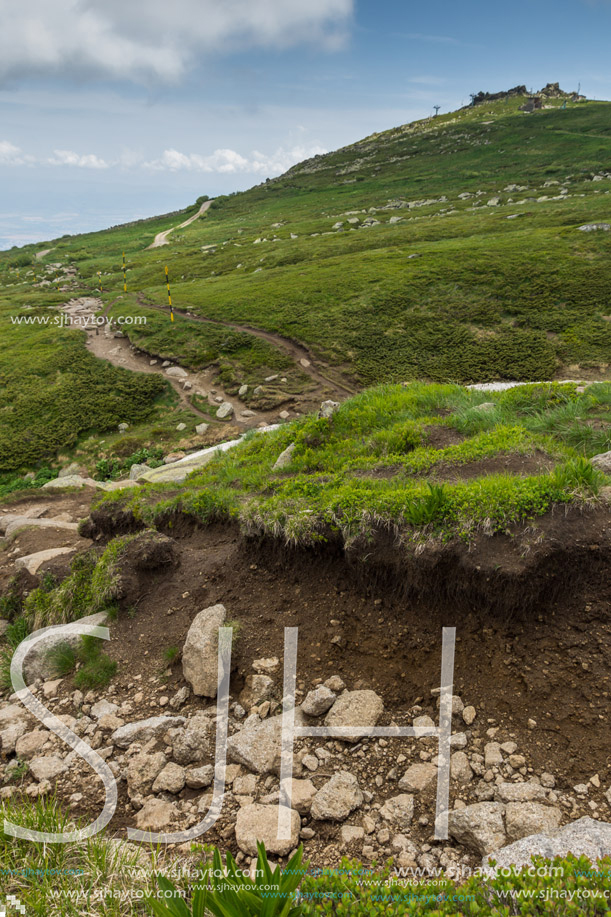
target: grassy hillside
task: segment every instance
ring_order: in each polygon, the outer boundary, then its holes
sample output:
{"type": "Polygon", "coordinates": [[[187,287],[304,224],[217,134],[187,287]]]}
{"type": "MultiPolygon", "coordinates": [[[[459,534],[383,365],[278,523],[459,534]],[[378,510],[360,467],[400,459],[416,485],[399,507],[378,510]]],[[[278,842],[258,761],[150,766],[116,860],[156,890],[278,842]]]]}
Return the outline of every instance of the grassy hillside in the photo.
{"type": "MultiPolygon", "coordinates": [[[[2,358],[0,381],[16,386],[35,377],[48,392],[50,374],[57,382],[68,335],[76,340],[78,334],[11,326],[8,314],[48,313],[70,296],[92,293],[102,281],[102,298],[114,314],[147,314],[149,325],[126,331],[140,345],[196,368],[216,364],[227,386],[264,379],[266,372],[283,372],[295,392],[304,384],[297,367],[292,371],[274,345],[227,327],[226,323],[253,327],[298,340],[355,386],[420,379],[439,382],[467,382],[500,379],[536,380],[570,376],[610,378],[611,320],[608,298],[611,287],[611,231],[579,232],[585,223],[611,223],[611,104],[550,100],[544,110],[528,114],[519,111],[520,98],[487,103],[371,136],[342,150],[297,165],[284,175],[245,192],[217,199],[204,217],[170,235],[167,247],[147,250],[153,236],[194,211],[0,254],[0,299],[2,358]],[[173,300],[176,307],[214,320],[204,327],[181,317],[172,325],[153,307],[167,304],[163,267],[170,266],[173,300]],[[42,347],[47,356],[45,374],[27,366],[29,349],[42,347]],[[128,261],[128,294],[122,293],[121,252],[128,261]],[[35,263],[35,253],[52,249],[35,263]]],[[[87,422],[68,421],[74,435],[108,428],[117,419],[104,395],[107,380],[93,386],[86,361],[74,360],[69,390],[78,398],[87,393],[87,422]]],[[[153,416],[160,387],[134,381],[123,381],[121,418],[138,424],[153,416]]],[[[35,407],[25,404],[19,414],[0,404],[0,442],[7,442],[23,428],[35,407]]],[[[62,444],[64,424],[59,420],[54,437],[34,434],[27,461],[40,460],[62,444]]],[[[53,399],[56,417],[65,417],[64,408],[53,399]]],[[[117,385],[122,372],[109,369],[117,385]]]]}
{"type": "Polygon", "coordinates": [[[593,384],[584,390],[573,384],[525,385],[492,395],[458,386],[414,383],[405,386],[387,385],[370,389],[345,402],[330,419],[311,416],[266,435],[251,435],[239,447],[220,455],[200,471],[191,475],[183,486],[157,485],[131,492],[116,492],[103,499],[129,507],[138,520],[154,525],[182,512],[204,523],[236,518],[245,533],[271,536],[295,544],[314,544],[323,541],[372,543],[378,530],[391,530],[408,542],[459,537],[469,541],[477,534],[509,533],[515,524],[531,523],[556,505],[593,500],[607,479],[586,460],[609,445],[611,383],[593,384]],[[275,468],[276,459],[293,443],[289,461],[275,468]]]}

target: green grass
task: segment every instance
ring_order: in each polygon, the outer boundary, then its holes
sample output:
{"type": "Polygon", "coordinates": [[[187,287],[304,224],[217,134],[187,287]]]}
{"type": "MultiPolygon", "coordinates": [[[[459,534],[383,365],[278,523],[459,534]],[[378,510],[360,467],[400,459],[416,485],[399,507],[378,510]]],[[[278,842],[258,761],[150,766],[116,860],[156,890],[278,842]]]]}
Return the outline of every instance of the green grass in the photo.
{"type": "Polygon", "coordinates": [[[296,166],[281,176],[245,192],[219,198],[202,219],[171,235],[168,247],[147,250],[155,232],[176,224],[195,211],[0,253],[0,430],[1,474],[42,466],[58,453],[107,438],[122,420],[129,422],[141,446],[155,444],[154,428],[170,417],[176,427],[176,400],[160,379],[102,365],[85,351],[81,332],[51,327],[12,325],[9,316],[55,316],[55,308],[71,296],[93,293],[101,270],[106,306],[118,297],[112,313],[145,314],[147,326],[124,326],[134,342],[161,357],[179,359],[191,368],[211,367],[231,392],[245,381],[254,384],[276,371],[286,375],[289,394],[307,390],[309,381],[280,348],[222,323],[255,327],[298,340],[361,386],[418,379],[460,383],[508,378],[531,380],[567,377],[610,378],[611,327],[607,302],[611,278],[611,232],[579,233],[582,223],[611,221],[611,180],[606,176],[611,138],[608,102],[550,103],[552,107],[528,116],[518,110],[521,99],[492,102],[376,134],[333,153],[296,166]],[[169,264],[174,306],[213,321],[205,325],[180,316],[173,324],[150,304],[167,307],[163,265],[169,264]],[[121,252],[128,260],[128,296],[122,294],[121,252]],[[361,221],[374,216],[380,224],[355,230],[350,211],[361,221]],[[54,247],[41,261],[32,261],[37,250],[54,247]],[[55,289],[56,262],[65,292],[55,289]],[[51,285],[33,285],[34,271],[51,285]],[[72,265],[78,272],[72,280],[62,273],[72,265]]]}
{"type": "Polygon", "coordinates": [[[346,401],[330,420],[306,417],[271,434],[247,436],[241,445],[221,455],[177,487],[148,487],[129,494],[116,493],[103,497],[101,502],[118,501],[131,508],[137,518],[151,525],[172,519],[173,514],[187,514],[206,524],[220,520],[237,519],[245,533],[269,535],[296,544],[310,544],[337,539],[348,545],[357,538],[372,539],[380,528],[395,531],[408,541],[459,537],[468,540],[478,533],[510,532],[514,526],[528,524],[561,503],[593,501],[606,478],[587,459],[597,451],[611,448],[611,384],[591,386],[581,393],[574,384],[529,385],[497,394],[476,392],[459,386],[415,383],[405,386],[387,385],[368,390],[346,401]],[[274,471],[276,457],[291,443],[296,444],[288,467],[274,471]],[[576,442],[575,430],[593,424],[597,435],[576,442]],[[527,463],[525,472],[511,471],[512,464],[527,463]],[[493,402],[494,410],[479,409],[484,402],[493,402]]]}

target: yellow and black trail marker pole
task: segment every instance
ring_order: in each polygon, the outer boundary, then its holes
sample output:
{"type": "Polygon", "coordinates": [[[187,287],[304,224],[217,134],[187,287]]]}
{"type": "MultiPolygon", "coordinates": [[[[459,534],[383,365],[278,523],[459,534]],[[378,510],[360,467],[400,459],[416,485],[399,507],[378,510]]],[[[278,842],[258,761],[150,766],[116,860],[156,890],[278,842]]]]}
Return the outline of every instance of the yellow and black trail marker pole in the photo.
{"type": "Polygon", "coordinates": [[[123,288],[124,292],[127,292],[126,269],[125,257],[125,253],[123,251],[122,260],[123,282],[123,288]]]}
{"type": "Polygon", "coordinates": [[[99,281],[99,290],[100,294],[103,293],[103,289],[101,273],[99,270],[97,273],[99,281]]]}
{"type": "Polygon", "coordinates": [[[174,322],[174,316],[171,295],[169,281],[168,268],[166,264],[165,269],[165,278],[168,296],[169,307],[170,311],[170,318],[171,322],[174,322]]]}

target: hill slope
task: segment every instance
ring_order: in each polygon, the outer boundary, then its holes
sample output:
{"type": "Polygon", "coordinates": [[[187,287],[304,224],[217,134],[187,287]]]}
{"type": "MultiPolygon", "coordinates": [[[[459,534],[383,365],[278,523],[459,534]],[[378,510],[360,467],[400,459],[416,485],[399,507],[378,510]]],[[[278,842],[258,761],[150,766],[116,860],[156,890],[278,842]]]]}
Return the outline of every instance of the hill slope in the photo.
{"type": "Polygon", "coordinates": [[[336,152],[301,163],[282,176],[242,193],[215,200],[206,215],[171,234],[164,248],[148,249],[155,235],[195,213],[195,207],[185,213],[9,252],[0,256],[0,307],[3,313],[0,376],[5,387],[0,406],[0,453],[10,452],[3,469],[19,466],[13,443],[29,425],[27,467],[65,445],[66,404],[54,396],[40,400],[33,388],[48,393],[62,383],[86,410],[70,409],[70,437],[75,445],[87,431],[111,431],[121,419],[136,429],[167,438],[182,415],[176,395],[166,388],[165,403],[159,401],[159,378],[140,379],[113,366],[107,369],[122,392],[120,407],[112,404],[85,351],[83,332],[12,324],[7,315],[52,316],[66,299],[103,289],[100,299],[115,318],[145,317],[147,324],[122,326],[137,347],[197,371],[208,367],[230,396],[248,383],[244,404],[255,411],[307,395],[313,381],[281,346],[283,338],[300,341],[328,380],[348,391],[367,384],[418,379],[460,382],[564,377],[608,378],[611,337],[609,307],[611,231],[579,231],[580,225],[611,223],[611,110],[610,103],[549,101],[543,111],[520,112],[521,98],[506,98],[374,135],[336,152]],[[174,306],[187,314],[168,322],[164,264],[169,266],[174,306]],[[120,253],[126,251],[128,292],[124,295],[120,253]],[[80,358],[64,361],[71,347],[80,348],[80,358]],[[270,333],[254,337],[249,328],[270,333]],[[34,263],[34,255],[51,249],[34,263]]]}

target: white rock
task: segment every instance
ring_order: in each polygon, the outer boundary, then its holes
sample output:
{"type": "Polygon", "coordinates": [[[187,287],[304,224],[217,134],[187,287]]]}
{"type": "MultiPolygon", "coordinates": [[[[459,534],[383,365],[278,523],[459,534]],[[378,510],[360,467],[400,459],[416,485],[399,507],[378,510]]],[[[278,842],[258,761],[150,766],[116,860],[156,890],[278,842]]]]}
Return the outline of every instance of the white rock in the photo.
{"type": "Polygon", "coordinates": [[[169,762],[157,776],[152,786],[153,793],[168,792],[175,794],[179,793],[185,787],[185,772],[183,767],[173,762],[169,762]]]}
{"type": "Polygon", "coordinates": [[[224,624],[226,616],[226,609],[221,603],[202,610],[197,614],[189,629],[183,649],[182,662],[183,674],[195,694],[199,696],[215,697],[217,693],[218,645],[218,629],[224,624]]]}
{"type": "Polygon", "coordinates": [[[112,736],[112,742],[120,748],[126,748],[134,742],[145,743],[154,738],[160,738],[170,729],[184,724],[185,718],[181,716],[157,716],[127,724],[116,730],[112,736]]]}

